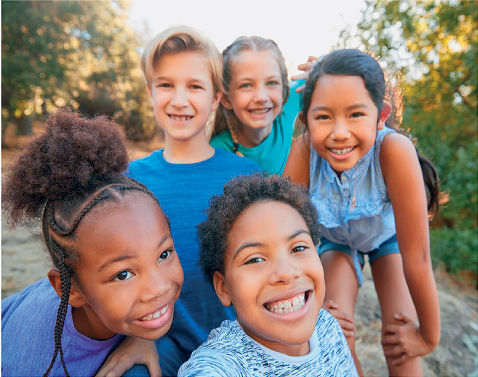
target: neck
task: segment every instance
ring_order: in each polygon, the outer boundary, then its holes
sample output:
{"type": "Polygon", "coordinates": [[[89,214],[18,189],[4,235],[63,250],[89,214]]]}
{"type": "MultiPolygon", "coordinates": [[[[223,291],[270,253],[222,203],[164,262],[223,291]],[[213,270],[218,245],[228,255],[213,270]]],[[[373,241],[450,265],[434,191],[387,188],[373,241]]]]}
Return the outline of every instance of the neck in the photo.
{"type": "Polygon", "coordinates": [[[241,126],[237,133],[238,143],[245,147],[251,148],[255,147],[260,144],[268,137],[272,130],[273,122],[268,127],[259,129],[255,129],[247,126],[241,125],[241,126]]]}
{"type": "Polygon", "coordinates": [[[112,337],[117,334],[107,328],[101,321],[96,314],[89,305],[85,305],[79,308],[72,307],[72,315],[73,321],[76,331],[81,334],[91,339],[98,340],[106,340],[112,337]]]}
{"type": "Polygon", "coordinates": [[[207,141],[202,140],[199,142],[195,142],[191,140],[174,140],[166,137],[163,155],[164,158],[167,162],[175,164],[190,164],[204,161],[214,156],[215,150],[207,141]]]}

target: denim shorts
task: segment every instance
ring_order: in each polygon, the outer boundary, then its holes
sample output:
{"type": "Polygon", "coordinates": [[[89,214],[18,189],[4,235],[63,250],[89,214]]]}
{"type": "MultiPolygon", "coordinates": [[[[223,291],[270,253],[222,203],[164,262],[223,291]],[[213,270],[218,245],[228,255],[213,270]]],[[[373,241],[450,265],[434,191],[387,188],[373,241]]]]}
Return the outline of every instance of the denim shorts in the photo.
{"type": "MultiPolygon", "coordinates": [[[[363,269],[365,262],[364,255],[367,254],[369,259],[369,263],[371,264],[378,258],[384,255],[395,253],[400,253],[398,243],[396,239],[396,234],[389,239],[384,242],[377,248],[371,251],[366,253],[359,251],[357,251],[359,263],[363,269]]],[[[321,237],[320,244],[318,250],[319,255],[329,250],[338,250],[346,253],[352,257],[352,253],[350,247],[346,245],[334,243],[323,237],[321,237]]]]}

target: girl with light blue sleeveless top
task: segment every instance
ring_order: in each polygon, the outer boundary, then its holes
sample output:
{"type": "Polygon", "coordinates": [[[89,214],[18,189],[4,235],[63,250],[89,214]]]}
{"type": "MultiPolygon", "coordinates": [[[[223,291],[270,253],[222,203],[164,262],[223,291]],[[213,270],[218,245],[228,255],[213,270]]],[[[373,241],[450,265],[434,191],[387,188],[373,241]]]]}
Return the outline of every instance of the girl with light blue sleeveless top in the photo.
{"type": "Polygon", "coordinates": [[[399,111],[391,115],[393,101],[400,97],[385,75],[377,60],[367,53],[352,49],[332,51],[315,64],[309,74],[303,93],[303,104],[300,117],[307,131],[293,143],[283,175],[298,184],[305,184],[309,189],[310,198],[318,210],[322,237],[319,249],[325,273],[326,291],[324,306],[340,322],[355,361],[359,374],[363,375],[355,353],[355,345],[353,316],[358,290],[362,283],[361,269],[364,264],[364,254],[368,255],[382,314],[382,343],[390,375],[404,376],[421,375],[420,357],[432,352],[440,339],[440,319],[436,285],[431,266],[429,242],[428,211],[434,214],[438,209],[439,184],[437,175],[432,163],[419,154],[409,137],[394,127],[394,118],[399,118],[399,111]],[[427,189],[429,198],[427,209],[427,189]]]}

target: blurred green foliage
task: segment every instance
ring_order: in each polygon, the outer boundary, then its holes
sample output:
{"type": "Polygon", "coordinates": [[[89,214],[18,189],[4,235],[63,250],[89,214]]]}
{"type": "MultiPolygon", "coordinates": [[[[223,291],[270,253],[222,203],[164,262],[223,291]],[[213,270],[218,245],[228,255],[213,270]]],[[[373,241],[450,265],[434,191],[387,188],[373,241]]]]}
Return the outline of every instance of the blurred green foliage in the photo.
{"type": "Polygon", "coordinates": [[[385,66],[387,70],[397,73],[401,80],[401,86],[404,103],[403,119],[401,127],[418,140],[417,144],[420,152],[434,163],[440,177],[444,200],[439,213],[431,223],[431,253],[435,262],[443,262],[449,271],[456,273],[461,270],[471,270],[477,277],[478,269],[477,212],[477,149],[477,44],[478,40],[477,17],[477,1],[434,1],[430,0],[416,1],[393,1],[375,0],[368,1],[362,20],[358,27],[359,43],[345,30],[342,35],[345,46],[349,47],[354,44],[373,52],[385,66]]]}
{"type": "Polygon", "coordinates": [[[149,97],[139,67],[140,56],[137,49],[145,44],[145,39],[128,26],[127,20],[129,3],[124,1],[2,1],[2,124],[15,123],[20,133],[28,133],[31,120],[42,119],[60,106],[69,106],[88,114],[107,114],[124,126],[128,137],[138,139],[152,137],[156,128],[149,97]]]}

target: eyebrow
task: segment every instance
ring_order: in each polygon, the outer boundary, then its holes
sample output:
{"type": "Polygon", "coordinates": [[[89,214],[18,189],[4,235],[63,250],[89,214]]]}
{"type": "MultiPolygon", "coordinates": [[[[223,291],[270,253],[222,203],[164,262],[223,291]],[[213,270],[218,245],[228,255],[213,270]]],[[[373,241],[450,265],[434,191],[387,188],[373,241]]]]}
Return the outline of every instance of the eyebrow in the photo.
{"type": "MultiPolygon", "coordinates": [[[[250,247],[258,247],[265,246],[265,244],[258,242],[252,242],[250,243],[246,243],[240,246],[235,252],[232,260],[235,260],[239,253],[244,249],[250,247]]],[[[306,230],[302,229],[300,229],[291,235],[287,237],[287,241],[290,241],[295,238],[301,234],[306,234],[310,236],[310,232],[306,230]]]]}
{"type": "MultiPolygon", "coordinates": [[[[361,108],[368,108],[368,106],[366,104],[360,103],[359,104],[355,104],[348,107],[347,108],[348,111],[361,108]]],[[[317,105],[319,106],[315,106],[311,111],[329,110],[330,109],[326,106],[317,105]]]]}
{"type": "MultiPolygon", "coordinates": [[[[127,254],[118,257],[109,259],[102,264],[98,269],[97,272],[100,272],[108,267],[113,264],[124,260],[132,259],[136,257],[136,255],[132,254],[127,254]]],[[[162,244],[166,243],[167,238],[168,239],[172,237],[169,235],[167,235],[161,239],[157,246],[158,249],[162,244]]]]}
{"type": "MultiPolygon", "coordinates": [[[[152,82],[156,82],[158,81],[165,80],[167,81],[171,79],[170,77],[166,76],[160,76],[156,77],[153,77],[152,82]]],[[[205,81],[201,79],[192,77],[187,80],[190,82],[198,82],[203,84],[207,84],[207,81],[205,81]]]]}

